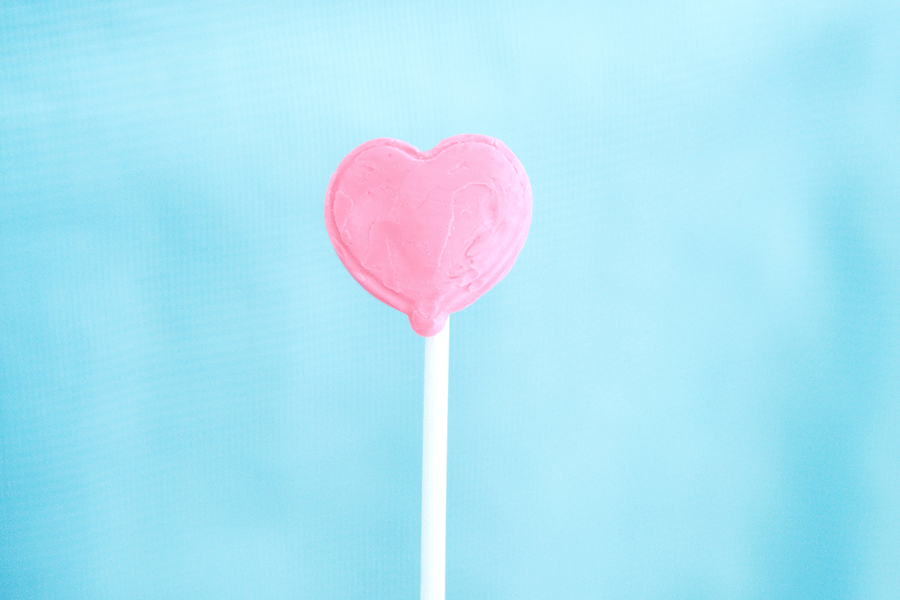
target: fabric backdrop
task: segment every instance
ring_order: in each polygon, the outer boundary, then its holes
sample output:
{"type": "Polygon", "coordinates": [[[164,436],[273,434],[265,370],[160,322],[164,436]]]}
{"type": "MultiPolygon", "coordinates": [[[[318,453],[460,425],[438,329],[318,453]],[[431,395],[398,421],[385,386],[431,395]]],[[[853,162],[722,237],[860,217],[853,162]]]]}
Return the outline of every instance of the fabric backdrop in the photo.
{"type": "Polygon", "coordinates": [[[504,140],[524,164],[534,189],[534,218],[527,243],[510,275],[478,302],[452,317],[450,394],[447,589],[448,599],[889,599],[900,589],[900,11],[897,1],[549,3],[510,2],[3,2],[0,12],[0,598],[52,599],[416,599],[418,593],[423,344],[402,315],[372,298],[343,270],[324,231],[323,196],[329,177],[345,153],[372,137],[395,137],[426,150],[449,135],[478,132],[504,140]]]}

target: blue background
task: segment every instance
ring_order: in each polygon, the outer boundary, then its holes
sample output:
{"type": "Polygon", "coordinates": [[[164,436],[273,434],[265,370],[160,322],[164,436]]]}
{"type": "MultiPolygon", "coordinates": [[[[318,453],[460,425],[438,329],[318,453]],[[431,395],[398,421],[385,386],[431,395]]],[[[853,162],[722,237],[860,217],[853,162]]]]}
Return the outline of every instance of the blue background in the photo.
{"type": "Polygon", "coordinates": [[[423,343],[400,314],[367,295],[342,268],[325,234],[322,205],[327,180],[345,153],[372,137],[395,136],[426,150],[450,134],[481,133],[500,138],[519,156],[533,182],[534,217],[528,241],[509,277],[453,320],[451,346],[447,590],[449,599],[698,599],[897,598],[900,581],[900,8],[896,2],[846,2],[541,4],[535,3],[223,3],[3,2],[0,23],[0,598],[208,598],[415,599],[418,592],[423,343]]]}

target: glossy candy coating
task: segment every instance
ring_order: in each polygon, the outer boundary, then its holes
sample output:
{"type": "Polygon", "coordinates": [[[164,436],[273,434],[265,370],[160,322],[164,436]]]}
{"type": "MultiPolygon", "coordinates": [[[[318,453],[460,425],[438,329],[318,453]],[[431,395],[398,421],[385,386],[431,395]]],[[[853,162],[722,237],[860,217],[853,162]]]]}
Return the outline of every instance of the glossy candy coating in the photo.
{"type": "Polygon", "coordinates": [[[352,276],[376,298],[408,315],[411,326],[419,335],[430,337],[441,331],[449,314],[467,307],[508,273],[525,242],[531,219],[532,197],[529,179],[515,155],[500,141],[487,136],[466,134],[449,137],[425,153],[402,141],[386,138],[373,139],[355,148],[342,161],[330,179],[325,198],[325,228],[340,259],[352,276]]]}

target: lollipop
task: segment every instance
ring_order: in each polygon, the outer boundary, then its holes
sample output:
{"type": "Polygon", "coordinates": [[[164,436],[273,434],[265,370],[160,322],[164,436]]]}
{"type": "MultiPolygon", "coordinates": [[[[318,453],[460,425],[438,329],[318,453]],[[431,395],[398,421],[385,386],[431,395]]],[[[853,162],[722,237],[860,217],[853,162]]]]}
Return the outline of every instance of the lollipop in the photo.
{"type": "Polygon", "coordinates": [[[374,139],[355,148],[341,162],[329,181],[325,199],[325,225],[340,261],[359,284],[379,300],[406,314],[414,331],[425,338],[425,398],[423,448],[422,561],[421,600],[444,599],[447,392],[449,355],[449,314],[470,305],[508,273],[525,242],[531,219],[532,198],[529,180],[516,156],[500,141],[483,135],[458,135],[445,139],[430,151],[422,152],[402,141],[386,138],[374,139]]]}

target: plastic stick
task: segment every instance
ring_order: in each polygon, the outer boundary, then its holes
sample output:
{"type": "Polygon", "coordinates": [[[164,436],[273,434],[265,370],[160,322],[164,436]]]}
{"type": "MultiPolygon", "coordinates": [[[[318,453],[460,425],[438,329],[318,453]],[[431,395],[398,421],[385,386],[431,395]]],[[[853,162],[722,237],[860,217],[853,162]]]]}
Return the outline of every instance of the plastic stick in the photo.
{"type": "Polygon", "coordinates": [[[425,340],[422,500],[421,553],[421,600],[445,600],[446,485],[449,347],[449,317],[446,324],[438,334],[425,340]]]}

